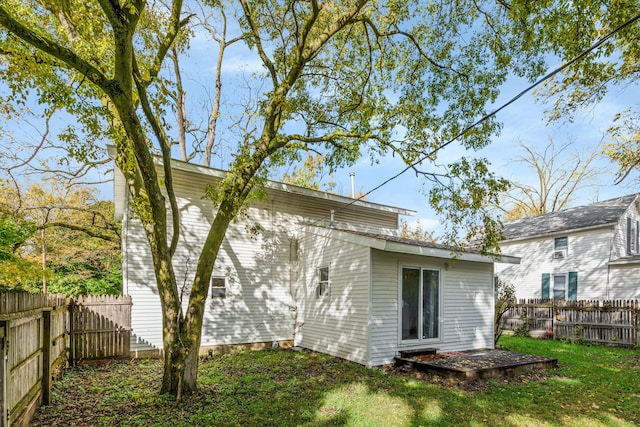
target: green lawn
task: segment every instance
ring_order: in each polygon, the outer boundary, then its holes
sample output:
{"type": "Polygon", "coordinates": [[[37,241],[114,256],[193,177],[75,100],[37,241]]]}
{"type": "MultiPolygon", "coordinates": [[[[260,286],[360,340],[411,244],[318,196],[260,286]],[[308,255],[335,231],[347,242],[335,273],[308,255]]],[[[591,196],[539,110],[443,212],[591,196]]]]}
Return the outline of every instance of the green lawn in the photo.
{"type": "Polygon", "coordinates": [[[80,368],[68,372],[55,383],[51,406],[40,408],[32,425],[53,425],[226,426],[298,425],[317,426],[393,426],[430,425],[473,426],[487,425],[528,426],[631,426],[640,424],[640,351],[504,336],[500,342],[506,349],[558,358],[559,369],[540,375],[528,375],[515,380],[492,381],[470,387],[432,383],[406,375],[401,375],[364,367],[317,353],[274,350],[214,356],[201,364],[199,393],[176,404],[168,397],[157,395],[162,367],[158,361],[138,361],[80,368]]]}

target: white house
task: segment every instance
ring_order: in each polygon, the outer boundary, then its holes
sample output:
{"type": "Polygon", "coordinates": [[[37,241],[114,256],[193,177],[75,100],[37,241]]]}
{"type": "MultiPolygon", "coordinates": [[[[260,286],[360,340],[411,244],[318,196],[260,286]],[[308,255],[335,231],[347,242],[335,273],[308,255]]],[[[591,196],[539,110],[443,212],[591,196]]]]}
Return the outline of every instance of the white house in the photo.
{"type": "Polygon", "coordinates": [[[640,258],[639,243],[640,199],[638,193],[626,196],[529,218],[525,218],[505,223],[504,233],[506,238],[500,245],[502,251],[520,257],[523,261],[518,265],[496,264],[497,276],[507,283],[514,284],[517,298],[551,298],[572,300],[581,299],[640,299],[640,258]]]}
{"type": "MultiPolygon", "coordinates": [[[[399,215],[413,215],[412,211],[275,182],[266,182],[266,200],[254,202],[229,229],[215,265],[210,294],[206,305],[202,339],[202,351],[229,345],[285,342],[337,356],[369,366],[391,363],[400,349],[435,348],[443,351],[493,348],[493,261],[476,253],[464,253],[452,261],[450,249],[440,245],[397,238],[399,215]]],[[[139,221],[129,211],[127,192],[121,175],[116,172],[115,193],[116,215],[122,219],[123,292],[132,296],[132,328],[137,340],[132,346],[133,352],[162,348],[161,312],[149,248],[139,221]]],[[[220,180],[225,172],[178,161],[173,161],[174,182],[182,219],[180,242],[174,260],[176,275],[183,286],[186,303],[199,252],[215,212],[213,205],[202,197],[206,184],[220,180]]],[[[502,261],[517,262],[516,258],[505,257],[502,261]]]]}

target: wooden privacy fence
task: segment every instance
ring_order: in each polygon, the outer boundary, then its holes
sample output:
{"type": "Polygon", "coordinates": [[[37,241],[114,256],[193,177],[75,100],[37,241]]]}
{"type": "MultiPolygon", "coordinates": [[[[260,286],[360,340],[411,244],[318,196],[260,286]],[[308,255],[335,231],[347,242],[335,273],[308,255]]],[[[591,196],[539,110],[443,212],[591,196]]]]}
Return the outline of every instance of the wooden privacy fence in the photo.
{"type": "Polygon", "coordinates": [[[70,339],[69,348],[69,356],[70,364],[74,365],[78,360],[111,357],[128,357],[130,353],[131,296],[88,296],[70,300],[69,306],[69,335],[70,339]]]}
{"type": "Polygon", "coordinates": [[[0,426],[17,425],[26,425],[40,403],[48,404],[51,374],[62,367],[66,359],[65,331],[67,307],[66,297],[59,295],[35,295],[20,293],[0,294],[0,348],[2,356],[0,363],[0,426]]]}
{"type": "Polygon", "coordinates": [[[93,296],[69,300],[63,295],[15,293],[0,294],[0,408],[0,427],[27,425],[36,408],[41,404],[49,404],[51,379],[53,374],[64,366],[68,356],[71,366],[81,359],[129,356],[131,296],[93,296]]]}
{"type": "Polygon", "coordinates": [[[638,346],[640,342],[640,302],[636,300],[621,300],[599,301],[583,300],[579,301],[549,300],[533,299],[535,300],[520,300],[503,316],[502,323],[503,329],[513,331],[564,339],[586,340],[594,343],[623,346],[638,346]]]}

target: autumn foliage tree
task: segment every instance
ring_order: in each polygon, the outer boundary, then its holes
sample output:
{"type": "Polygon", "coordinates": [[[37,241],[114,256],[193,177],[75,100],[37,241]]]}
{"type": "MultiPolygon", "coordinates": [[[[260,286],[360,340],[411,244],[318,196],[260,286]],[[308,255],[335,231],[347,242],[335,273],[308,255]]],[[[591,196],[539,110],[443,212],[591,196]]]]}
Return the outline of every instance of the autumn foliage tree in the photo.
{"type": "Polygon", "coordinates": [[[78,185],[70,186],[55,180],[29,184],[25,189],[6,179],[0,182],[0,210],[4,220],[0,225],[0,232],[6,235],[5,241],[13,242],[11,263],[4,263],[0,270],[5,271],[13,264],[14,270],[21,267],[24,274],[14,274],[11,281],[6,273],[0,281],[10,288],[38,292],[45,291],[76,296],[83,294],[117,294],[121,291],[120,246],[120,222],[113,220],[113,203],[97,200],[97,189],[78,185]]]}
{"type": "MultiPolygon", "coordinates": [[[[486,160],[463,158],[447,166],[444,173],[435,174],[436,159],[445,142],[459,136],[459,143],[471,150],[485,146],[500,126],[492,117],[470,129],[470,125],[496,97],[513,60],[524,66],[530,59],[511,50],[511,41],[498,36],[507,19],[501,6],[468,1],[431,3],[366,1],[342,2],[241,0],[237,2],[204,1],[190,11],[184,10],[182,0],[148,3],[143,0],[107,0],[48,2],[29,0],[5,0],[0,6],[0,75],[10,86],[9,102],[22,102],[30,89],[36,89],[40,104],[60,107],[77,119],[82,132],[70,128],[61,142],[80,158],[91,156],[104,140],[115,144],[115,163],[126,179],[135,213],[142,223],[150,246],[163,319],[164,374],[161,391],[178,396],[195,390],[204,306],[215,259],[228,227],[270,169],[299,160],[309,152],[321,152],[330,170],[350,164],[364,155],[374,160],[392,152],[420,176],[432,178],[429,201],[446,223],[445,239],[453,245],[483,229],[482,251],[495,250],[500,229],[486,207],[506,185],[490,171],[486,160]],[[173,187],[171,165],[172,147],[188,123],[171,113],[182,108],[181,75],[167,60],[188,53],[194,28],[208,13],[222,18],[223,27],[238,30],[237,38],[214,37],[214,46],[226,48],[232,40],[261,65],[261,71],[246,79],[248,94],[242,98],[243,106],[231,124],[228,175],[220,184],[209,186],[204,196],[215,203],[217,210],[199,257],[185,310],[182,304],[172,261],[180,236],[180,216],[173,187]]],[[[216,108],[207,120],[209,127],[220,117],[216,108]]]]}

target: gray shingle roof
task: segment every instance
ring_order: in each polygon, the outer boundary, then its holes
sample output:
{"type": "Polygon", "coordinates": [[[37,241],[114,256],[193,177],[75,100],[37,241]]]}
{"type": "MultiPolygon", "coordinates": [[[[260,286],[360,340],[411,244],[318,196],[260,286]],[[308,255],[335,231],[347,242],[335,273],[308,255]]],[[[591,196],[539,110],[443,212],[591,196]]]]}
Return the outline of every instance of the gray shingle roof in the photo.
{"type": "Polygon", "coordinates": [[[579,229],[616,224],[627,209],[639,194],[631,194],[617,198],[582,206],[570,208],[564,210],[532,217],[524,218],[504,223],[504,230],[505,240],[509,240],[561,232],[579,229]]]}

